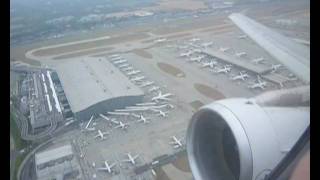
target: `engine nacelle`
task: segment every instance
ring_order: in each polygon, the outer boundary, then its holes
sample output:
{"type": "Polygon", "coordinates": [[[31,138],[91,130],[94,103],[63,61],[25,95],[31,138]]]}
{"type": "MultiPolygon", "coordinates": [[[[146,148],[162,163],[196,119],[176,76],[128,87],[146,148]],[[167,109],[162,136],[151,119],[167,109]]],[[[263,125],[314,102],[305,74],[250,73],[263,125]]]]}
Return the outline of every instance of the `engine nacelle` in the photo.
{"type": "Polygon", "coordinates": [[[187,133],[187,149],[189,162],[193,175],[196,180],[262,180],[281,160],[291,149],[303,133],[310,123],[310,112],[309,107],[303,107],[265,106],[256,103],[255,99],[236,98],[217,101],[201,108],[193,116],[189,125],[187,133]]]}

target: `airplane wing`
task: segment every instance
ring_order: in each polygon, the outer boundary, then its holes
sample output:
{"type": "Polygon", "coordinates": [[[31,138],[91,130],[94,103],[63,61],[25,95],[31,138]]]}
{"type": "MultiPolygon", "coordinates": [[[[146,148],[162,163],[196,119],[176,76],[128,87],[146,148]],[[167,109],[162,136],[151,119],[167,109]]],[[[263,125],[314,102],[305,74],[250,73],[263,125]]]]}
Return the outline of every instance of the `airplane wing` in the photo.
{"type": "Polygon", "coordinates": [[[93,137],[95,138],[102,136],[99,134],[95,136],[93,137]]]}
{"type": "Polygon", "coordinates": [[[108,168],[106,167],[100,167],[102,168],[97,168],[97,170],[104,171],[108,170],[108,168]]]}
{"type": "Polygon", "coordinates": [[[114,163],[108,166],[111,168],[116,165],[116,163],[114,163]]]}
{"type": "Polygon", "coordinates": [[[234,23],[252,39],[269,53],[276,59],[283,64],[290,70],[300,78],[307,83],[311,82],[310,81],[310,49],[303,45],[297,43],[291,39],[282,35],[251,19],[241,14],[237,13],[232,13],[229,17],[234,23]]]}

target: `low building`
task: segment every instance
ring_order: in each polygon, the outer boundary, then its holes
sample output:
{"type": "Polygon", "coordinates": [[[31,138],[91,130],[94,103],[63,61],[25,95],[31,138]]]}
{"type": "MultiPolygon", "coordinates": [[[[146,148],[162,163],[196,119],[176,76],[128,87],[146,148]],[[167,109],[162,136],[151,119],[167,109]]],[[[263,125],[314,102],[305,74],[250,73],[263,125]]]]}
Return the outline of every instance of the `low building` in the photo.
{"type": "Polygon", "coordinates": [[[64,179],[64,177],[75,177],[79,176],[80,171],[80,167],[75,157],[73,152],[72,147],[69,143],[67,145],[37,153],[35,155],[35,161],[37,177],[38,180],[60,179],[64,179]]]}

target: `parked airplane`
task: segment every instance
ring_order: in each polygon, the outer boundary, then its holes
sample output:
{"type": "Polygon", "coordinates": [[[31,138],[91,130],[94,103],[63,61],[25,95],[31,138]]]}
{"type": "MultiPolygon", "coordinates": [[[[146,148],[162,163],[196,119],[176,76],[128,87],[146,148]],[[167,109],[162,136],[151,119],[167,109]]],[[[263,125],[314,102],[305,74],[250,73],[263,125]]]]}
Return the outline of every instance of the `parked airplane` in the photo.
{"type": "Polygon", "coordinates": [[[161,38],[154,40],[155,43],[164,42],[168,40],[165,38],[161,38]]]}
{"type": "Polygon", "coordinates": [[[121,69],[124,71],[126,71],[133,70],[134,68],[130,66],[125,68],[121,69]]]}
{"type": "Polygon", "coordinates": [[[92,115],[85,128],[86,129],[88,129],[90,124],[93,119],[93,115],[92,115]]]}
{"type": "Polygon", "coordinates": [[[151,85],[155,83],[152,81],[147,81],[143,83],[139,86],[142,87],[146,87],[151,85]]]}
{"type": "Polygon", "coordinates": [[[231,68],[227,66],[222,67],[224,68],[218,68],[216,69],[216,73],[227,73],[231,71],[231,68]]]}
{"type": "Polygon", "coordinates": [[[231,48],[225,47],[227,48],[220,47],[219,50],[223,52],[225,52],[229,50],[231,48]]]}
{"type": "Polygon", "coordinates": [[[152,111],[160,113],[158,115],[158,116],[167,117],[168,116],[168,112],[164,112],[160,110],[156,109],[151,109],[152,111]]]}
{"type": "Polygon", "coordinates": [[[263,82],[259,76],[258,77],[257,82],[258,80],[258,82],[252,85],[248,86],[248,88],[253,89],[261,88],[259,89],[264,90],[267,84],[264,80],[263,82]]]}
{"type": "Polygon", "coordinates": [[[188,57],[193,54],[193,51],[190,51],[190,50],[186,52],[180,53],[180,57],[188,57]]]}
{"type": "Polygon", "coordinates": [[[112,163],[110,166],[107,161],[104,161],[104,163],[105,167],[97,168],[97,170],[103,171],[107,171],[108,173],[112,173],[112,166],[113,168],[116,164],[117,163],[112,163]]]}
{"type": "Polygon", "coordinates": [[[126,74],[130,76],[131,75],[135,75],[141,73],[141,71],[139,70],[134,70],[129,72],[126,74]]]}
{"type": "Polygon", "coordinates": [[[115,128],[119,128],[124,129],[128,128],[129,124],[128,123],[124,123],[120,121],[119,120],[119,125],[114,127],[115,128]]]}
{"type": "Polygon", "coordinates": [[[205,48],[209,47],[213,45],[213,44],[212,40],[211,42],[206,42],[201,44],[201,46],[205,48]]]}
{"type": "Polygon", "coordinates": [[[245,78],[248,78],[250,76],[246,73],[244,73],[240,72],[239,75],[237,75],[231,78],[231,80],[241,80],[245,81],[245,78]]]}
{"type": "Polygon", "coordinates": [[[188,41],[193,42],[200,41],[200,39],[198,38],[193,38],[188,41]]]}
{"type": "Polygon", "coordinates": [[[203,56],[199,56],[195,57],[191,57],[189,61],[191,62],[198,61],[196,62],[201,62],[201,60],[205,57],[203,56]]]}
{"type": "MultiPolygon", "coordinates": [[[[116,118],[109,118],[101,114],[99,114],[100,116],[106,120],[111,122],[112,123],[116,124],[116,125],[120,123],[114,119],[116,118]]],[[[112,112],[108,112],[108,114],[110,113],[112,112]]]]}
{"type": "Polygon", "coordinates": [[[102,139],[106,139],[104,135],[108,135],[110,133],[106,132],[102,132],[101,130],[98,130],[98,133],[94,138],[100,137],[102,139]]]}
{"type": "Polygon", "coordinates": [[[135,159],[136,160],[139,156],[139,155],[132,156],[130,152],[125,155],[129,158],[128,159],[124,159],[123,162],[128,162],[133,164],[134,166],[136,163],[135,159]]]}
{"type": "Polygon", "coordinates": [[[118,67],[120,68],[124,68],[130,66],[127,62],[126,64],[123,64],[118,67]]]}
{"type": "Polygon", "coordinates": [[[108,112],[108,114],[113,115],[124,116],[128,116],[131,114],[129,113],[123,112],[121,111],[125,109],[116,109],[115,111],[117,112],[108,112]]]}
{"type": "Polygon", "coordinates": [[[125,60],[124,59],[123,57],[114,57],[116,58],[112,58],[111,61],[113,62],[121,60],[125,60]]]}
{"type": "Polygon", "coordinates": [[[282,64],[275,64],[277,65],[272,65],[271,67],[272,71],[271,72],[273,73],[277,71],[278,69],[282,67],[282,64]]]}
{"type": "Polygon", "coordinates": [[[118,54],[112,54],[114,55],[110,55],[109,58],[111,58],[122,57],[118,54]]]}
{"type": "Polygon", "coordinates": [[[238,37],[239,39],[243,39],[247,38],[247,35],[239,35],[238,37]]]}
{"type": "Polygon", "coordinates": [[[99,116],[108,121],[111,121],[109,120],[111,119],[106,116],[102,114],[99,114],[99,116]]]}
{"type": "Polygon", "coordinates": [[[146,78],[143,76],[138,76],[133,78],[130,80],[135,82],[136,81],[140,81],[146,78]]]}
{"type": "Polygon", "coordinates": [[[170,93],[162,94],[161,90],[158,95],[152,98],[152,101],[165,100],[171,100],[168,98],[167,97],[174,95],[170,93]]]}
{"type": "Polygon", "coordinates": [[[255,64],[258,64],[264,61],[265,59],[262,57],[254,59],[251,61],[251,62],[255,64]]]}
{"type": "Polygon", "coordinates": [[[146,124],[146,123],[150,123],[150,121],[148,121],[148,118],[146,118],[141,114],[139,118],[141,118],[137,121],[140,122],[142,122],[146,124]]]}
{"type": "Polygon", "coordinates": [[[156,91],[160,89],[161,88],[157,86],[153,86],[147,91],[151,92],[156,91]]]}
{"type": "Polygon", "coordinates": [[[136,104],[138,106],[152,105],[156,105],[158,103],[152,102],[148,102],[144,103],[140,103],[136,104]]]}
{"type": "Polygon", "coordinates": [[[208,62],[202,63],[202,66],[200,67],[204,68],[206,67],[215,68],[213,67],[218,64],[217,63],[216,61],[210,61],[208,62]]]}
{"type": "Polygon", "coordinates": [[[235,55],[238,57],[246,56],[248,54],[245,52],[237,52],[235,55]]]}
{"type": "Polygon", "coordinates": [[[171,137],[173,141],[170,142],[170,144],[175,145],[172,147],[176,148],[179,148],[183,146],[181,140],[182,139],[178,139],[174,136],[171,137]]]}
{"type": "Polygon", "coordinates": [[[128,61],[124,59],[122,60],[115,61],[112,63],[116,64],[120,64],[125,63],[128,61]]]}

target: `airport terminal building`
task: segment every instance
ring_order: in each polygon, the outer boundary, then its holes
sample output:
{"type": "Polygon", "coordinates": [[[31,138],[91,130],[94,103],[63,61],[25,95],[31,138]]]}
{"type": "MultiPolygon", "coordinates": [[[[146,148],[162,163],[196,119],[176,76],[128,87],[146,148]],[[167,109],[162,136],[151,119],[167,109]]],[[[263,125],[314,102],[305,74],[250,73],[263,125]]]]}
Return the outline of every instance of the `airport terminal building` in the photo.
{"type": "Polygon", "coordinates": [[[85,120],[89,119],[92,115],[96,115],[117,109],[119,109],[142,102],[144,93],[141,89],[133,84],[121,71],[105,58],[85,57],[81,59],[77,58],[72,58],[56,64],[55,67],[61,82],[62,87],[68,100],[71,109],[77,119],[85,120]]]}

